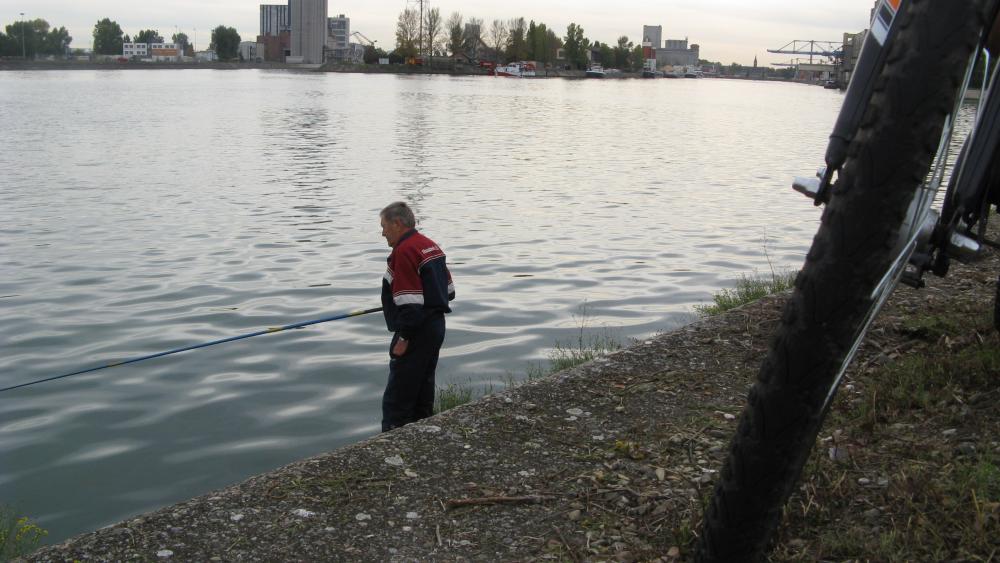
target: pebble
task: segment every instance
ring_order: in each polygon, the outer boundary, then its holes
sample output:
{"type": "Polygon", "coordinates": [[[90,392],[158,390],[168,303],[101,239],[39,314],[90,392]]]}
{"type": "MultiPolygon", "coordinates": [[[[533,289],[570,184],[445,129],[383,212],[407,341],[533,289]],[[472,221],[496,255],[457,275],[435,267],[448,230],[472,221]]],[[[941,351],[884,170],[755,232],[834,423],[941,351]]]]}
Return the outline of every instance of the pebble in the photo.
{"type": "Polygon", "coordinates": [[[315,515],[314,512],[299,508],[291,512],[293,515],[298,516],[303,518],[307,518],[315,515]]]}
{"type": "Polygon", "coordinates": [[[371,515],[364,513],[359,513],[355,515],[355,519],[360,522],[363,521],[367,520],[371,520],[371,515]]]}
{"type": "Polygon", "coordinates": [[[963,455],[970,456],[976,454],[976,448],[974,444],[970,442],[962,442],[957,446],[956,451],[959,455],[963,455]]]}
{"type": "Polygon", "coordinates": [[[941,432],[945,436],[953,436],[957,434],[957,429],[947,429],[941,432]]]}
{"type": "Polygon", "coordinates": [[[161,558],[168,558],[174,555],[173,551],[166,549],[157,552],[156,555],[161,558]]]}
{"type": "Polygon", "coordinates": [[[394,466],[401,466],[405,463],[400,455],[396,455],[384,458],[384,462],[389,465],[394,466]]]}
{"type": "Polygon", "coordinates": [[[407,477],[414,478],[418,477],[419,475],[415,472],[409,469],[404,469],[404,473],[407,477]]]}
{"type": "Polygon", "coordinates": [[[242,520],[245,516],[242,514],[234,514],[230,516],[230,520],[234,522],[238,522],[242,520]]]}
{"type": "Polygon", "coordinates": [[[846,448],[838,447],[830,447],[828,451],[830,459],[835,462],[840,463],[844,463],[848,462],[850,458],[850,454],[846,448]]]}
{"type": "Polygon", "coordinates": [[[407,512],[406,514],[406,518],[411,520],[419,518],[419,514],[416,512],[407,512]]]}
{"type": "Polygon", "coordinates": [[[411,532],[413,528],[410,526],[404,526],[401,528],[403,532],[411,532]]]}
{"type": "Polygon", "coordinates": [[[571,408],[566,410],[566,413],[572,416],[573,416],[577,417],[582,415],[584,411],[582,409],[578,408],[571,408]]]}
{"type": "Polygon", "coordinates": [[[568,513],[567,514],[567,518],[572,521],[577,521],[581,519],[582,514],[581,510],[573,510],[568,513]]]}

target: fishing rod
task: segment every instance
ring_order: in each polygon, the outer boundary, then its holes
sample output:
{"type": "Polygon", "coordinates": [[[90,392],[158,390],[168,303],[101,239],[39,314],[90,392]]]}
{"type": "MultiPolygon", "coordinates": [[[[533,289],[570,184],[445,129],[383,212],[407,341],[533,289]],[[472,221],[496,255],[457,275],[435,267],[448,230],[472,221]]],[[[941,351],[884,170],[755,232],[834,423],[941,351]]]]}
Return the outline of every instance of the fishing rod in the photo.
{"type": "Polygon", "coordinates": [[[41,383],[92,372],[178,353],[262,335],[275,333],[287,330],[369,314],[382,311],[382,307],[358,310],[343,314],[276,327],[269,328],[251,333],[231,337],[180,348],[100,366],[65,374],[46,378],[4,388],[0,388],[0,393],[41,383]]]}

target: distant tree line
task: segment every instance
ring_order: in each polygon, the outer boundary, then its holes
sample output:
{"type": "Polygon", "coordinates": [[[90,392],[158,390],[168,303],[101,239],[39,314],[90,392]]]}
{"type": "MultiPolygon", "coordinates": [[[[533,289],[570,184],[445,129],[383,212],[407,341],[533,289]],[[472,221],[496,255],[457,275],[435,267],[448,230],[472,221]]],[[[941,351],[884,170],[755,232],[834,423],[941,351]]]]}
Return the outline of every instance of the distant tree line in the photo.
{"type": "Polygon", "coordinates": [[[49,23],[43,19],[34,19],[15,22],[6,26],[5,32],[0,32],[0,56],[9,57],[19,57],[23,54],[29,59],[38,56],[47,56],[52,55],[59,56],[67,54],[72,39],[65,27],[51,28],[49,23]]]}
{"type": "Polygon", "coordinates": [[[459,12],[454,12],[444,21],[437,7],[424,12],[422,35],[420,14],[415,10],[407,7],[397,19],[395,51],[388,53],[371,45],[366,48],[365,63],[371,63],[381,56],[390,58],[390,62],[400,62],[423,54],[470,62],[486,60],[500,64],[523,60],[530,60],[545,64],[555,64],[559,49],[564,49],[565,62],[576,69],[585,69],[591,59],[587,53],[593,53],[593,61],[605,66],[629,70],[640,70],[642,66],[641,46],[636,46],[625,36],[621,36],[614,45],[593,42],[587,38],[582,27],[574,23],[569,24],[564,36],[560,37],[543,23],[528,22],[522,17],[506,20],[494,19],[487,27],[482,19],[471,17],[466,20],[459,12]]]}

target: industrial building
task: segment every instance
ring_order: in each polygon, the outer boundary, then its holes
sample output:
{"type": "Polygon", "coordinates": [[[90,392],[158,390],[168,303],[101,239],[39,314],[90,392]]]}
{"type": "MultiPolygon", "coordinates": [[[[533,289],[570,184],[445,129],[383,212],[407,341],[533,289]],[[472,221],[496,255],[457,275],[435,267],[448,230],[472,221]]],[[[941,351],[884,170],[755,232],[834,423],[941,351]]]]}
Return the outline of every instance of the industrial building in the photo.
{"type": "Polygon", "coordinates": [[[351,33],[350,26],[350,19],[343,14],[328,18],[328,33],[326,45],[327,49],[327,59],[338,62],[351,63],[363,63],[364,49],[363,45],[350,42],[351,33]]]}
{"type": "Polygon", "coordinates": [[[291,33],[291,23],[288,4],[281,4],[279,5],[260,5],[260,35],[269,36],[278,36],[283,33],[291,33]]]}
{"type": "Polygon", "coordinates": [[[350,44],[350,19],[343,14],[338,15],[340,16],[328,18],[328,34],[326,44],[332,58],[337,59],[344,59],[350,44]]]}
{"type": "Polygon", "coordinates": [[[648,42],[651,48],[658,51],[662,46],[662,26],[649,26],[643,25],[642,42],[644,44],[648,42]]]}
{"type": "Polygon", "coordinates": [[[682,40],[674,39],[663,40],[662,26],[656,26],[644,25],[642,33],[643,40],[642,45],[649,48],[655,56],[657,68],[670,67],[698,67],[700,57],[700,47],[696,44],[688,45],[688,38],[682,40]]]}
{"type": "Polygon", "coordinates": [[[128,58],[135,58],[148,61],[161,62],[180,62],[183,58],[183,51],[179,45],[172,43],[145,43],[127,42],[123,44],[123,57],[128,58]]]}
{"type": "Polygon", "coordinates": [[[286,62],[293,63],[319,64],[324,63],[324,54],[328,33],[327,0],[290,0],[289,5],[291,28],[291,54],[286,58],[286,62]]]}
{"type": "Polygon", "coordinates": [[[263,45],[262,53],[257,53],[263,60],[273,62],[285,62],[286,58],[291,55],[291,20],[288,3],[280,5],[260,5],[260,31],[257,37],[257,43],[263,45]]]}
{"type": "Polygon", "coordinates": [[[261,62],[265,60],[264,56],[266,49],[266,45],[261,43],[250,41],[244,41],[239,44],[239,54],[241,61],[250,62],[261,62]]]}
{"type": "Polygon", "coordinates": [[[277,62],[320,64],[329,61],[349,63],[362,63],[365,50],[363,45],[351,42],[350,18],[343,14],[327,18],[327,0],[291,0],[285,5],[260,4],[260,31],[251,58],[277,62]]]}
{"type": "Polygon", "coordinates": [[[656,50],[657,65],[661,67],[666,66],[697,66],[700,58],[700,49],[699,45],[695,44],[688,45],[688,41],[686,38],[682,40],[665,40],[663,48],[656,50]]]}

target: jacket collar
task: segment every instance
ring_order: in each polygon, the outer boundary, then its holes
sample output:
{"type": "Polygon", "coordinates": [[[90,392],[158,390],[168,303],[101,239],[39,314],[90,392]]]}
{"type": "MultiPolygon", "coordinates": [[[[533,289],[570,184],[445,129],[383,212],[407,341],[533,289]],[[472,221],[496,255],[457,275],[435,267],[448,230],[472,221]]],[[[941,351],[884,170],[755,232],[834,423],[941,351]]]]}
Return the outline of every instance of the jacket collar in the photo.
{"type": "Polygon", "coordinates": [[[399,247],[404,241],[417,233],[417,231],[415,228],[411,228],[411,229],[402,235],[395,246],[394,249],[399,247]]]}

